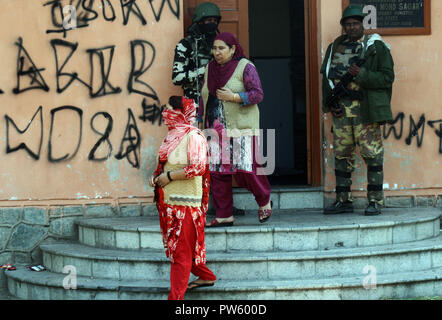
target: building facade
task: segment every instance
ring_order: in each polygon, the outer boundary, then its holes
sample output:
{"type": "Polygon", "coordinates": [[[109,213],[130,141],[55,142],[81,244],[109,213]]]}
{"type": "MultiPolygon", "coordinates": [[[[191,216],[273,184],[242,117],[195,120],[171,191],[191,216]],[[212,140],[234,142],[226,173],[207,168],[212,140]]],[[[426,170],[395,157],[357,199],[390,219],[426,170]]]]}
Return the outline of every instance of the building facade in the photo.
{"type": "MultiPolygon", "coordinates": [[[[130,1],[50,1],[0,0],[2,41],[0,47],[2,53],[0,83],[3,117],[0,144],[3,155],[0,165],[0,263],[38,259],[38,245],[50,237],[74,237],[74,220],[79,217],[134,216],[154,214],[152,189],[148,186],[148,178],[155,168],[157,151],[167,131],[161,120],[161,111],[169,96],[181,91],[170,82],[175,45],[183,36],[195,5],[201,1],[192,0],[130,1]]],[[[319,67],[328,44],[341,34],[342,0],[268,1],[218,0],[223,16],[221,29],[235,33],[260,72],[266,97],[261,106],[261,127],[276,130],[276,167],[271,179],[273,185],[320,187],[326,203],[333,198],[334,182],[333,150],[329,115],[322,115],[320,105],[321,95],[319,67]]],[[[383,38],[391,45],[396,75],[392,103],[395,123],[384,127],[385,155],[385,195],[389,206],[442,206],[442,114],[440,106],[440,50],[442,23],[437,17],[442,13],[442,2],[431,1],[431,33],[424,35],[387,35],[383,38]]],[[[353,193],[362,200],[366,192],[365,167],[360,160],[354,176],[353,193]]]]}

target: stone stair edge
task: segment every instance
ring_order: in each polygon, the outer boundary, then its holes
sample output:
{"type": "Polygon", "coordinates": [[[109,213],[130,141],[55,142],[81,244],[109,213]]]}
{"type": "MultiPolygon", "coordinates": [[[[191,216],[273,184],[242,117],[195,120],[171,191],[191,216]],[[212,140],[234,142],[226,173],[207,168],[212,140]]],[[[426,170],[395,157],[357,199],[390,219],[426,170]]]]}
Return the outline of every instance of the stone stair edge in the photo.
{"type": "MultiPolygon", "coordinates": [[[[442,250],[442,234],[437,237],[423,240],[402,243],[381,245],[376,246],[349,248],[336,248],[326,250],[284,251],[253,251],[249,250],[213,251],[207,253],[207,258],[208,262],[213,261],[250,261],[313,260],[345,258],[360,257],[393,255],[431,251],[438,251],[442,250]]],[[[43,252],[53,255],[83,259],[89,259],[126,262],[129,261],[142,261],[159,262],[168,261],[163,250],[153,249],[127,249],[105,248],[92,247],[82,244],[65,241],[41,245],[40,247],[43,252]]]]}
{"type": "MultiPolygon", "coordinates": [[[[247,280],[235,281],[218,279],[216,286],[200,289],[198,293],[206,291],[216,292],[241,291],[288,290],[304,289],[302,290],[315,289],[327,289],[351,287],[362,287],[362,282],[364,275],[359,276],[341,277],[338,276],[318,279],[270,280],[247,280]]],[[[170,285],[169,280],[155,281],[118,280],[98,278],[93,278],[86,276],[77,276],[77,290],[80,289],[117,291],[162,291],[167,292],[170,285]]],[[[27,271],[24,266],[17,266],[17,270],[5,272],[9,280],[17,281],[39,286],[63,288],[63,280],[67,274],[56,273],[48,271],[40,272],[27,271]]],[[[433,269],[391,274],[376,275],[376,285],[380,286],[399,283],[410,283],[422,281],[442,281],[442,267],[433,268],[433,269]]]]}
{"type": "MultiPolygon", "coordinates": [[[[271,186],[271,192],[274,193],[288,193],[293,192],[298,193],[306,193],[304,192],[313,193],[324,193],[324,187],[322,186],[315,187],[311,186],[282,186],[274,185],[276,186],[271,186]]],[[[233,190],[233,194],[248,193],[250,192],[245,188],[237,187],[233,187],[232,190],[233,190]]]]}
{"type": "MultiPolygon", "coordinates": [[[[227,228],[208,228],[204,231],[207,233],[240,233],[263,232],[272,232],[276,231],[281,232],[288,232],[297,231],[301,232],[306,231],[336,230],[347,229],[360,229],[379,228],[399,226],[429,222],[438,220],[441,218],[442,212],[434,215],[419,217],[413,219],[409,219],[394,221],[374,221],[371,223],[362,223],[344,224],[330,225],[308,226],[294,226],[290,227],[270,225],[272,226],[235,226],[227,228]]],[[[102,230],[126,232],[160,232],[159,224],[152,226],[143,226],[139,227],[131,225],[117,224],[112,225],[113,221],[123,222],[128,221],[134,221],[143,220],[143,217],[122,217],[118,218],[114,217],[112,218],[86,218],[76,219],[74,223],[83,228],[88,228],[96,230],[102,230]]]]}

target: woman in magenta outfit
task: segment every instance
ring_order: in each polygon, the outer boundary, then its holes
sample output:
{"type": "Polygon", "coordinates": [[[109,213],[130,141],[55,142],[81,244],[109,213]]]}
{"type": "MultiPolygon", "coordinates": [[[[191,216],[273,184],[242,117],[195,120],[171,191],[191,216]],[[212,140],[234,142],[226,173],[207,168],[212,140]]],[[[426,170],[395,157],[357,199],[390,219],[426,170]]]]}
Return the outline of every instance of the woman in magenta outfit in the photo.
{"type": "Polygon", "coordinates": [[[259,222],[266,222],[271,215],[272,211],[270,198],[271,190],[267,176],[258,174],[257,169],[261,167],[255,153],[259,145],[259,112],[258,105],[263,99],[263,92],[260,79],[254,65],[244,57],[243,49],[236,39],[232,34],[225,32],[218,35],[215,39],[213,47],[213,59],[206,68],[205,82],[202,91],[199,113],[205,129],[212,129],[214,133],[207,136],[210,153],[210,167],[211,187],[213,203],[216,210],[216,218],[205,225],[209,227],[230,226],[234,223],[233,206],[232,177],[239,186],[248,189],[254,196],[259,208],[258,212],[259,222]]]}

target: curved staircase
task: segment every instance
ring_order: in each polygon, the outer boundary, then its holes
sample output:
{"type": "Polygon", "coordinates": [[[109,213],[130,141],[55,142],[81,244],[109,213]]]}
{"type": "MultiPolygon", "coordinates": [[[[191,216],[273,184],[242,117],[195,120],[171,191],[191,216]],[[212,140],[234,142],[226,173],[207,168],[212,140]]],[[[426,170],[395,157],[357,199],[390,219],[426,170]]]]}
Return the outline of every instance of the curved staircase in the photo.
{"type": "MultiPolygon", "coordinates": [[[[237,216],[234,227],[206,229],[207,265],[219,277],[215,287],[197,289],[186,293],[186,299],[364,299],[401,298],[442,295],[442,238],[440,234],[440,209],[409,208],[399,209],[388,208],[378,217],[364,217],[361,209],[352,214],[325,216],[318,210],[276,210],[267,224],[260,224],[255,211],[247,212],[245,216],[237,216]]],[[[9,292],[21,299],[166,299],[169,291],[169,277],[170,263],[163,252],[158,219],[153,217],[79,219],[76,223],[78,227],[78,242],[57,242],[41,245],[43,263],[48,271],[33,272],[20,265],[15,271],[6,271],[9,292]],[[66,288],[67,279],[71,279],[66,288]]]]}

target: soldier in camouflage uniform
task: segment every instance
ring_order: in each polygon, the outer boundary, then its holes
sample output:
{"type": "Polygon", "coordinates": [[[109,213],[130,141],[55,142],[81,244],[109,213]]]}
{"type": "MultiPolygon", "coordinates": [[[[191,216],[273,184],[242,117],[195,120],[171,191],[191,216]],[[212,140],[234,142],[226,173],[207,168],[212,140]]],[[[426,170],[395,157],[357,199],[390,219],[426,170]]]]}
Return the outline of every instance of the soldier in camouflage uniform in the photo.
{"type": "MultiPolygon", "coordinates": [[[[182,87],[184,96],[194,100],[196,104],[199,104],[200,96],[200,92],[202,88],[204,75],[206,66],[212,58],[212,51],[213,41],[218,31],[218,26],[221,19],[220,11],[217,5],[209,2],[205,2],[198,5],[195,9],[191,25],[188,31],[188,36],[181,40],[176,47],[173,67],[172,80],[174,84],[182,87]]],[[[201,118],[197,120],[201,123],[201,118]]]]}
{"type": "Polygon", "coordinates": [[[333,132],[335,159],[336,193],[336,200],[334,204],[324,209],[324,214],[334,214],[348,212],[353,212],[351,189],[352,180],[351,175],[354,169],[356,149],[359,145],[360,154],[367,165],[367,195],[369,204],[365,211],[365,215],[377,215],[381,213],[380,207],[384,204],[383,185],[383,171],[384,151],[381,132],[381,125],[387,121],[392,121],[392,116],[390,103],[392,84],[394,80],[393,62],[388,47],[379,35],[364,36],[363,19],[365,15],[361,7],[350,5],[344,12],[341,23],[346,33],[329,46],[322,69],[324,90],[323,95],[327,96],[343,75],[349,72],[355,79],[347,86],[348,92],[347,96],[338,101],[344,115],[336,114],[323,103],[323,112],[332,111],[333,117],[333,132]],[[366,61],[362,68],[357,66],[356,62],[363,57],[366,61]]]}

